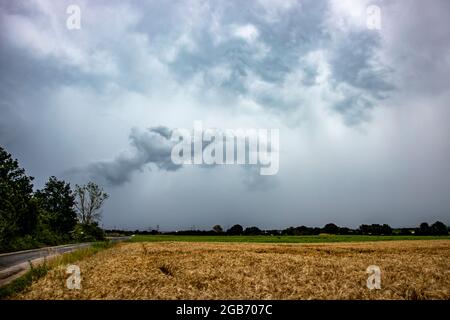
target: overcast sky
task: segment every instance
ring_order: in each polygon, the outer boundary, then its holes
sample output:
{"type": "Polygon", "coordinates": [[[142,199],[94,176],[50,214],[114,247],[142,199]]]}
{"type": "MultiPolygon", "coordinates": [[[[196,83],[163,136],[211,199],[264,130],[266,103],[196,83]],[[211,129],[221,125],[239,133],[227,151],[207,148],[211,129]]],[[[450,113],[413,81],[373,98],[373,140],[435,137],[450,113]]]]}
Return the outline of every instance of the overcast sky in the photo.
{"type": "Polygon", "coordinates": [[[283,228],[293,225],[321,226],[329,222],[354,227],[364,223],[387,223],[393,226],[414,226],[423,221],[450,223],[450,1],[342,1],[261,0],[257,1],[97,1],[35,1],[0,1],[0,142],[35,179],[35,187],[40,189],[51,174],[76,184],[93,180],[101,184],[110,195],[103,212],[103,227],[142,229],[159,226],[163,230],[210,228],[217,223],[227,228],[236,223],[264,228],[283,228]],[[261,176],[257,168],[250,166],[176,166],[170,160],[170,132],[176,128],[192,128],[195,120],[201,120],[206,128],[278,128],[280,132],[280,164],[277,176],[261,176]],[[81,30],[68,30],[66,8],[73,3],[81,8],[81,30]],[[368,29],[366,8],[377,4],[381,14],[381,29],[368,29]]]}

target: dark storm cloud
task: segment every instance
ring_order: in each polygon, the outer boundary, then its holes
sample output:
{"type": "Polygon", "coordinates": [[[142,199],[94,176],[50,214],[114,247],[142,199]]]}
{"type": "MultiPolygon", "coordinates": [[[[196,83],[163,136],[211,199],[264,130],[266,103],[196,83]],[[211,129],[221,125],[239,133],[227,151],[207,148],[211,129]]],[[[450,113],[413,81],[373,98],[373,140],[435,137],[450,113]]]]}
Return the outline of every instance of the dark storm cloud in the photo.
{"type": "MultiPolygon", "coordinates": [[[[242,10],[242,2],[219,2],[217,7],[212,7],[210,11],[205,13],[211,20],[220,13],[220,22],[223,26],[222,30],[216,32],[201,23],[192,33],[193,41],[201,50],[192,50],[188,47],[182,47],[174,60],[169,64],[173,72],[182,82],[192,78],[199,74],[204,74],[205,82],[205,91],[214,88],[247,96],[268,109],[284,111],[295,110],[299,103],[289,103],[274,96],[253,96],[246,84],[254,75],[263,81],[276,85],[282,82],[297,64],[299,59],[314,50],[329,43],[330,38],[323,26],[323,22],[326,17],[328,5],[326,1],[306,1],[293,5],[291,9],[281,12],[276,22],[269,22],[264,17],[265,8],[258,2],[247,2],[247,10],[242,10]],[[222,64],[226,65],[231,75],[217,83],[208,78],[208,69],[222,64]],[[256,40],[248,41],[233,34],[236,28],[250,26],[257,30],[256,40]]],[[[304,85],[312,84],[315,73],[310,65],[302,65],[306,75],[304,85]]]]}
{"type": "Polygon", "coordinates": [[[365,97],[361,95],[353,95],[343,99],[339,101],[334,105],[334,109],[342,115],[346,124],[350,126],[357,125],[361,123],[361,121],[367,121],[370,119],[369,112],[373,107],[373,103],[365,97]]]}
{"type": "Polygon", "coordinates": [[[336,102],[333,107],[335,111],[341,113],[346,124],[351,125],[356,125],[363,121],[367,121],[370,117],[370,111],[378,103],[389,95],[394,90],[394,86],[390,82],[392,70],[375,59],[376,51],[379,47],[380,35],[378,31],[364,30],[366,31],[357,31],[348,33],[344,38],[331,53],[330,64],[332,68],[332,76],[336,86],[345,83],[362,91],[350,94],[341,100],[336,102]]]}
{"type": "MultiPolygon", "coordinates": [[[[123,152],[111,160],[101,161],[94,162],[83,168],[74,168],[66,172],[66,175],[70,177],[80,176],[89,179],[111,186],[120,186],[132,180],[132,175],[147,168],[150,169],[149,165],[154,165],[157,169],[165,171],[176,171],[183,166],[174,164],[171,158],[172,147],[177,143],[171,140],[173,130],[164,126],[150,127],[146,131],[141,131],[135,128],[131,132],[129,139],[131,149],[123,152]]],[[[259,164],[255,165],[246,164],[241,167],[244,169],[242,179],[243,183],[251,190],[267,190],[274,186],[275,177],[261,176],[260,171],[261,167],[259,164]]],[[[218,165],[202,163],[198,166],[203,169],[213,168],[218,165]]],[[[236,140],[231,140],[234,145],[234,161],[237,161],[237,149],[236,140]]],[[[245,149],[246,161],[248,161],[249,149],[248,141],[246,139],[245,149]]],[[[212,141],[202,141],[202,152],[212,141]]],[[[191,147],[191,157],[193,157],[195,145],[192,140],[191,147]]],[[[224,155],[226,149],[224,140],[224,155]]],[[[222,130],[219,134],[225,134],[222,130]]]]}
{"type": "MultiPolygon", "coordinates": [[[[168,21],[184,21],[192,25],[187,34],[192,45],[174,46],[175,56],[166,64],[181,85],[201,74],[203,80],[202,91],[217,90],[227,95],[241,95],[255,101],[266,109],[276,112],[294,112],[303,107],[303,101],[296,99],[287,99],[276,93],[277,87],[283,84],[294,68],[303,71],[302,83],[305,87],[314,86],[317,73],[316,67],[301,59],[315,50],[321,49],[327,52],[335,88],[342,84],[347,84],[360,91],[352,93],[347,92],[345,99],[336,102],[335,111],[342,113],[346,122],[355,124],[366,119],[368,110],[394,87],[387,81],[389,74],[387,66],[373,65],[375,52],[379,45],[379,35],[371,30],[352,31],[336,43],[330,32],[345,33],[330,29],[325,25],[330,10],[328,1],[303,1],[293,5],[287,10],[279,12],[275,22],[266,17],[267,9],[259,2],[248,3],[243,11],[241,2],[219,2],[214,6],[198,9],[204,17],[197,21],[190,21],[185,13],[193,10],[188,3],[182,2],[155,7],[154,2],[143,6],[146,19],[133,20],[119,31],[125,36],[141,31],[145,38],[131,37],[133,49],[128,46],[118,46],[113,42],[101,42],[98,50],[78,57],[77,47],[66,50],[47,48],[47,53],[36,59],[31,50],[20,50],[17,58],[18,47],[4,46],[1,53],[1,77],[10,79],[2,79],[5,100],[15,98],[10,96],[13,88],[18,88],[23,94],[62,85],[88,87],[105,94],[111,82],[125,90],[140,92],[155,90],[157,79],[145,75],[141,68],[150,62],[143,58],[142,50],[134,46],[143,41],[149,43],[155,52],[177,43],[182,33],[187,31],[180,27],[168,28],[168,21]],[[276,87],[270,92],[253,92],[247,85],[255,80],[260,80],[276,87]],[[246,26],[254,26],[257,36],[250,42],[234,33],[237,29],[246,26]],[[230,75],[220,80],[210,76],[210,69],[221,65],[226,67],[230,75]],[[96,67],[105,60],[110,61],[115,72],[96,67]],[[213,30],[206,22],[213,20],[218,16],[221,29],[213,30]],[[106,57],[101,56],[105,52],[109,52],[106,57]],[[64,65],[63,69],[55,59],[64,65]],[[22,84],[24,76],[28,80],[22,84]],[[153,32],[158,28],[158,33],[153,32]]],[[[91,33],[96,33],[94,21],[88,21],[84,27],[91,33]]],[[[3,35],[1,41],[7,43],[11,40],[3,35]]],[[[167,58],[163,51],[159,54],[159,59],[167,58]]],[[[14,12],[13,8],[5,8],[6,13],[14,12]]],[[[2,27],[7,30],[9,26],[4,21],[2,27]]],[[[33,15],[31,8],[27,14],[33,15]]],[[[57,17],[63,22],[64,17],[57,17]]]]}
{"type": "MultiPolygon", "coordinates": [[[[316,50],[324,50],[328,56],[331,72],[332,85],[339,90],[340,86],[347,85],[355,90],[345,92],[346,97],[329,106],[342,115],[344,122],[350,125],[356,125],[368,119],[372,108],[389,94],[394,88],[390,81],[390,68],[377,60],[376,54],[380,44],[380,36],[378,31],[363,29],[348,31],[332,30],[326,23],[331,5],[326,1],[303,1],[294,4],[290,9],[280,12],[275,22],[269,20],[264,16],[265,8],[258,2],[247,3],[247,10],[242,10],[242,4],[237,2],[220,2],[210,10],[202,13],[208,17],[207,21],[212,20],[219,15],[223,30],[212,30],[205,24],[194,25],[191,34],[194,46],[181,46],[169,66],[180,82],[190,81],[201,73],[205,91],[213,89],[221,91],[225,94],[237,94],[254,100],[269,111],[280,112],[295,112],[303,107],[303,101],[294,99],[287,99],[273,92],[253,92],[248,86],[249,82],[260,80],[276,87],[282,85],[295,68],[303,72],[302,85],[308,87],[316,85],[317,68],[301,59],[316,50]],[[258,33],[252,41],[233,36],[233,28],[250,25],[258,33]],[[210,76],[209,69],[224,64],[230,73],[226,78],[218,80],[210,76]]],[[[175,10],[169,15],[178,15],[181,11],[175,10]]],[[[152,34],[151,37],[157,41],[158,37],[152,34]]]]}
{"type": "Polygon", "coordinates": [[[193,34],[194,42],[198,44],[201,50],[189,50],[189,48],[182,48],[172,64],[174,72],[183,78],[191,77],[200,71],[221,63],[226,62],[234,73],[234,77],[224,85],[234,89],[237,81],[240,89],[245,89],[240,76],[246,77],[248,71],[254,72],[265,81],[275,83],[283,80],[284,76],[289,73],[300,57],[317,48],[329,38],[323,28],[322,24],[327,12],[327,1],[308,1],[292,6],[291,10],[283,12],[276,23],[268,23],[262,16],[263,8],[259,2],[249,2],[247,10],[242,10],[242,2],[219,2],[217,7],[206,13],[212,19],[215,13],[221,13],[221,23],[224,27],[223,34],[217,34],[200,24],[193,34]],[[258,33],[255,43],[246,43],[245,39],[233,36],[233,28],[247,25],[255,26],[258,33]],[[270,53],[260,58],[255,58],[261,48],[257,45],[260,40],[261,45],[266,45],[270,53]]]}
{"type": "Polygon", "coordinates": [[[357,88],[367,90],[369,94],[375,97],[380,98],[384,97],[384,94],[394,89],[393,85],[388,82],[389,70],[386,66],[380,65],[375,65],[374,58],[376,50],[379,46],[380,39],[380,35],[378,31],[374,31],[366,30],[367,31],[350,32],[338,43],[336,48],[332,51],[331,56],[330,63],[334,80],[338,82],[345,82],[357,88]]]}
{"type": "Polygon", "coordinates": [[[449,219],[449,125],[450,40],[449,1],[376,1],[382,11],[382,30],[367,30],[364,19],[366,3],[359,1],[195,1],[78,1],[82,10],[82,30],[70,31],[65,27],[66,7],[74,1],[0,1],[0,143],[17,157],[40,187],[50,175],[58,175],[72,167],[68,180],[75,183],[91,179],[106,185],[111,196],[105,209],[105,226],[141,227],[150,221],[172,229],[179,226],[248,223],[272,228],[289,224],[322,224],[333,221],[344,224],[373,223],[415,224],[424,220],[449,219]],[[201,165],[209,170],[182,168],[171,163],[171,128],[190,126],[197,118],[218,127],[279,127],[284,137],[280,142],[280,173],[274,177],[261,177],[257,166],[240,169],[201,165]]]}
{"type": "Polygon", "coordinates": [[[75,169],[75,172],[80,173],[87,172],[90,178],[110,185],[121,185],[130,181],[134,172],[143,170],[145,166],[152,164],[161,170],[174,171],[182,167],[174,164],[171,159],[171,152],[174,142],[170,141],[171,130],[160,125],[159,127],[151,128],[145,131],[133,130],[129,137],[130,143],[132,150],[130,153],[122,153],[112,160],[106,161],[101,161],[90,164],[86,169],[75,169]]]}

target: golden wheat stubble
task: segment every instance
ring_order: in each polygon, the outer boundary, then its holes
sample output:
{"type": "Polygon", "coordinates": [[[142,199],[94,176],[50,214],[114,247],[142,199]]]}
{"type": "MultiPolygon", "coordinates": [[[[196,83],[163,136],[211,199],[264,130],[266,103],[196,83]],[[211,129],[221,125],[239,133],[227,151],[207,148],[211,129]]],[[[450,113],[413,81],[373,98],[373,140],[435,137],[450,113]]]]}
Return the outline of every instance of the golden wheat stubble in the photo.
{"type": "Polygon", "coordinates": [[[100,252],[90,258],[77,262],[81,270],[82,281],[80,290],[70,290],[65,285],[66,275],[64,266],[54,269],[46,276],[35,283],[25,292],[14,297],[16,299],[450,299],[450,240],[403,241],[326,244],[268,244],[168,242],[164,243],[124,243],[100,252]],[[381,267],[381,290],[369,290],[366,285],[368,275],[365,270],[370,264],[381,267]]]}

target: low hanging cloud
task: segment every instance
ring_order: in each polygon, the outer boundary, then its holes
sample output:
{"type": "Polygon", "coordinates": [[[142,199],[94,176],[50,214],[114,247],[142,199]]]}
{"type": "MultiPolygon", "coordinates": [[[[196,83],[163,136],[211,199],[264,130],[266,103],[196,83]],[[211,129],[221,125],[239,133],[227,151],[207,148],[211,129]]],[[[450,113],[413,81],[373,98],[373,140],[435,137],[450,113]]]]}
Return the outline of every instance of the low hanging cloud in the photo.
{"type": "MultiPolygon", "coordinates": [[[[132,180],[133,173],[153,166],[160,170],[167,171],[175,171],[181,168],[183,165],[173,163],[171,155],[173,147],[179,142],[172,140],[172,134],[173,130],[164,126],[158,126],[142,130],[133,127],[129,137],[131,150],[124,151],[114,158],[110,160],[99,161],[91,163],[85,167],[75,168],[67,171],[67,175],[75,177],[80,175],[85,179],[90,179],[109,186],[119,186],[132,180]]],[[[242,165],[243,169],[242,182],[250,189],[269,189],[275,181],[273,177],[261,176],[261,163],[256,164],[246,164],[242,165]]],[[[263,141],[258,141],[259,150],[269,150],[270,155],[273,151],[273,147],[270,143],[266,147],[263,141]]],[[[198,166],[204,169],[217,167],[217,164],[207,164],[203,163],[198,166]]],[[[202,140],[202,153],[209,144],[213,143],[213,140],[208,141],[202,140]]],[[[233,138],[234,150],[234,161],[237,161],[237,147],[235,138],[233,138]]],[[[245,144],[245,158],[250,152],[248,140],[245,144]]],[[[192,158],[195,148],[194,141],[192,141],[190,146],[192,158]]],[[[219,133],[225,137],[224,131],[218,130],[219,133]]],[[[228,138],[222,142],[229,143],[228,138]]]]}
{"type": "Polygon", "coordinates": [[[74,169],[69,173],[82,174],[103,184],[112,185],[121,185],[131,180],[134,172],[143,170],[148,165],[152,164],[159,169],[169,171],[177,171],[181,166],[173,163],[171,159],[171,151],[175,142],[170,140],[172,132],[169,128],[161,126],[148,128],[145,132],[134,127],[130,134],[129,138],[132,151],[123,152],[112,160],[100,161],[89,164],[87,167],[74,169]]]}

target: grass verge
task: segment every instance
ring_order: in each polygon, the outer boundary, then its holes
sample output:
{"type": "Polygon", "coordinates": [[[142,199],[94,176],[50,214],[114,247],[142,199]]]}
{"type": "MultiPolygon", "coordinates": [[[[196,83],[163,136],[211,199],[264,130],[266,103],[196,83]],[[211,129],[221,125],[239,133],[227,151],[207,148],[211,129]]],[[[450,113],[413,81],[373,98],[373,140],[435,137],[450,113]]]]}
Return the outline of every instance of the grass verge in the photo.
{"type": "Polygon", "coordinates": [[[0,288],[0,300],[5,299],[11,296],[19,293],[23,291],[31,285],[35,281],[46,275],[48,271],[57,266],[61,265],[70,264],[92,256],[102,250],[112,247],[114,243],[107,241],[103,242],[96,242],[89,247],[80,249],[57,256],[50,260],[46,260],[42,263],[38,265],[33,265],[30,261],[30,269],[25,274],[6,285],[0,288]]]}

